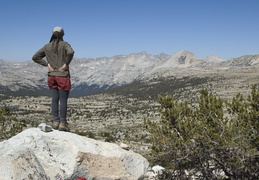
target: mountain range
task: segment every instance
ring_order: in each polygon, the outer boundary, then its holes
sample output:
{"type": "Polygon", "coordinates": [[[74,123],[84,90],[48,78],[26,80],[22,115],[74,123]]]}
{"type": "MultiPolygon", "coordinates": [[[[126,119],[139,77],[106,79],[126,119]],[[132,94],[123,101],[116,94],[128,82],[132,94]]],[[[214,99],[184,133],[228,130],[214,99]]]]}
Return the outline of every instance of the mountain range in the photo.
{"type": "MultiPolygon", "coordinates": [[[[200,73],[207,71],[214,71],[216,74],[218,70],[223,69],[227,70],[235,68],[255,67],[259,66],[259,54],[243,56],[226,60],[216,55],[209,56],[204,58],[200,58],[188,50],[181,50],[171,55],[161,53],[157,55],[151,55],[146,52],[134,53],[127,55],[119,55],[111,57],[89,58],[82,58],[84,59],[74,58],[71,63],[70,68],[72,86],[71,95],[76,96],[86,95],[92,93],[111,88],[129,84],[135,82],[162,77],[170,77],[175,76],[177,72],[181,72],[181,75],[185,74],[187,75],[193,72],[200,73]]],[[[15,95],[48,95],[49,93],[46,82],[47,82],[47,68],[44,67],[37,64],[32,61],[18,62],[2,60],[0,58],[0,94],[15,95]]]]}

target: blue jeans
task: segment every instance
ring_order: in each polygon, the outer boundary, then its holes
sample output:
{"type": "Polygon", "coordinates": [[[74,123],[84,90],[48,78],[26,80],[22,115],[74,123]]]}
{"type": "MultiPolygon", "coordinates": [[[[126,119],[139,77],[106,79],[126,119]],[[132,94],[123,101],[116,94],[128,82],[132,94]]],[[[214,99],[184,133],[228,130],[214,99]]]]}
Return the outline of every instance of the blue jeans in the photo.
{"type": "Polygon", "coordinates": [[[55,89],[51,89],[52,95],[52,102],[51,106],[52,110],[52,113],[54,120],[58,121],[65,122],[68,120],[66,119],[67,113],[67,102],[69,95],[69,91],[61,90],[57,89],[59,88],[53,88],[55,89]],[[59,105],[60,102],[60,107],[59,105]]]}

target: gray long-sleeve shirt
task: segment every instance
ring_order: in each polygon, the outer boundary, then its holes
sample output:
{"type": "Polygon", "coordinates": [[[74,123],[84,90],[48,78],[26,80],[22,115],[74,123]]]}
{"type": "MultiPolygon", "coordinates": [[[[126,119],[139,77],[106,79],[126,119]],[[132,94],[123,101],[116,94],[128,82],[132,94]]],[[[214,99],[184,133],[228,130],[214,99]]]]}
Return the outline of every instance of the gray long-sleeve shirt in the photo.
{"type": "Polygon", "coordinates": [[[52,41],[44,46],[33,55],[32,60],[37,63],[43,66],[48,66],[49,63],[51,67],[54,68],[54,71],[50,71],[47,73],[51,76],[68,76],[69,74],[69,68],[66,70],[62,72],[61,72],[57,70],[65,64],[69,65],[73,58],[74,52],[70,45],[66,42],[62,41],[59,42],[57,51],[58,52],[54,53],[53,49],[55,41],[52,41]],[[42,58],[46,57],[47,61],[42,58]]]}

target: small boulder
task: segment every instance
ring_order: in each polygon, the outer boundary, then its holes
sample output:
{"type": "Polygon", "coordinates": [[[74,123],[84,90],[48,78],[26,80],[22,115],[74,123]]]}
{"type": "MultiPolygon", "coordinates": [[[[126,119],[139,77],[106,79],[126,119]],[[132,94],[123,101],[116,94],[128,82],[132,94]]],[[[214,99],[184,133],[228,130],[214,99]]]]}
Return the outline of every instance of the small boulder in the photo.
{"type": "Polygon", "coordinates": [[[48,132],[52,131],[52,127],[49,125],[44,124],[46,123],[42,123],[38,125],[38,128],[44,132],[48,132]]]}

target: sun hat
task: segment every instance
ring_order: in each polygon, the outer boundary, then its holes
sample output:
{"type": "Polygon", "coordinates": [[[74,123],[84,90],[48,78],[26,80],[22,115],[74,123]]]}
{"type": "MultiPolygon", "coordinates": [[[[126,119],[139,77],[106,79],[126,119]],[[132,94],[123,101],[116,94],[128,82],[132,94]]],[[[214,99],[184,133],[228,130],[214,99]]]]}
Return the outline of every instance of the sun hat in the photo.
{"type": "Polygon", "coordinates": [[[64,34],[64,31],[62,27],[57,27],[59,26],[55,27],[54,27],[52,31],[52,35],[54,32],[61,32],[59,33],[64,34]]]}

